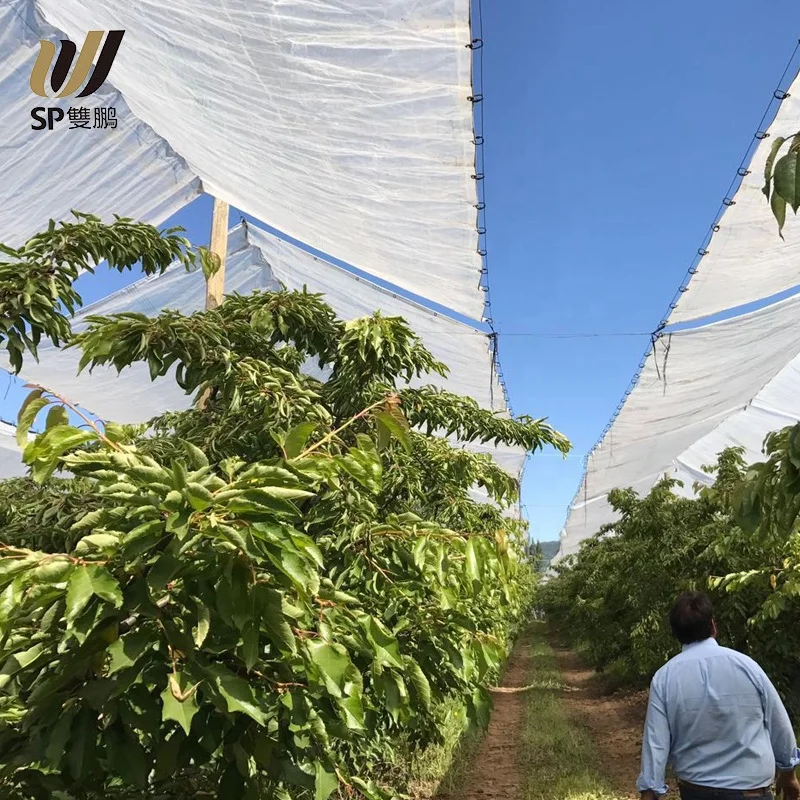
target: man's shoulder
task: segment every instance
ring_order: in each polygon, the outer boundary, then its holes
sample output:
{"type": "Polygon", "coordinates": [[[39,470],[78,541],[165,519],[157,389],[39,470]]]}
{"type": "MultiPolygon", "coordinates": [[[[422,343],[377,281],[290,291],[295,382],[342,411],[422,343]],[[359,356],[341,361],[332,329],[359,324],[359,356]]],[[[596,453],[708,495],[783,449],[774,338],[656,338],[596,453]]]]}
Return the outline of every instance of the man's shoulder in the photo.
{"type": "Polygon", "coordinates": [[[718,646],[717,650],[720,655],[730,660],[741,664],[751,669],[760,670],[760,665],[753,659],[749,656],[737,650],[722,646],[718,646]]]}
{"type": "Polygon", "coordinates": [[[762,670],[759,664],[749,656],[737,650],[719,645],[702,651],[688,651],[680,652],[664,664],[653,676],[653,684],[663,684],[671,674],[681,673],[683,667],[687,667],[694,662],[715,659],[722,659],[739,665],[750,673],[760,673],[762,670]]]}

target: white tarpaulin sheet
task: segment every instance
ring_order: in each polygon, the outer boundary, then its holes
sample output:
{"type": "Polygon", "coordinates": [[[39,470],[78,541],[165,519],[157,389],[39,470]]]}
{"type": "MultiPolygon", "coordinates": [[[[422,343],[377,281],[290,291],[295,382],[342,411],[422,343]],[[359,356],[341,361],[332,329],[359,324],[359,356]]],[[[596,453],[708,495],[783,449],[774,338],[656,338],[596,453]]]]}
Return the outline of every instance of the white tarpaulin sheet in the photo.
{"type": "Polygon", "coordinates": [[[71,207],[101,215],[117,212],[150,219],[159,215],[148,204],[134,201],[146,185],[148,202],[163,204],[177,192],[166,180],[186,186],[185,166],[170,163],[172,147],[202,180],[205,190],[306,244],[477,320],[482,315],[484,296],[479,287],[482,260],[478,253],[471,75],[469,0],[262,0],[180,0],[167,4],[119,0],[13,0],[0,13],[3,72],[3,130],[11,132],[13,147],[5,140],[0,158],[4,185],[38,213],[8,220],[8,202],[0,228],[0,242],[42,228],[40,220],[60,216],[71,207]],[[122,93],[74,100],[72,105],[117,107],[121,130],[30,130],[30,107],[45,104],[27,88],[38,39],[53,25],[81,47],[88,30],[126,31],[105,87],[122,93]]]}
{"type": "MultiPolygon", "coordinates": [[[[746,408],[731,416],[709,434],[692,445],[678,457],[677,462],[683,467],[700,473],[703,466],[715,464],[717,454],[727,447],[744,447],[744,457],[749,464],[764,459],[763,444],[767,434],[796,423],[800,418],[800,356],[793,359],[782,371],[759,392],[746,408]]],[[[703,477],[703,482],[710,483],[711,477],[703,477]]]]}
{"type": "MultiPolygon", "coordinates": [[[[241,224],[231,231],[226,269],[226,292],[247,294],[257,289],[277,289],[280,282],[292,290],[307,285],[311,292],[323,292],[326,300],[343,320],[380,312],[404,317],[435,357],[447,364],[451,370],[447,379],[434,375],[415,381],[416,385],[429,383],[475,399],[481,406],[504,412],[507,404],[493,368],[487,334],[404,299],[250,225],[241,224]]],[[[146,364],[135,364],[118,375],[114,369],[100,367],[77,376],[78,350],[60,350],[44,343],[39,349],[39,363],[27,358],[22,375],[25,380],[50,387],[102,418],[127,423],[142,422],[167,410],[187,408],[191,401],[170,377],[151,382],[146,364]]],[[[201,272],[188,273],[178,264],[162,275],[145,278],[102,300],[86,307],[73,321],[75,331],[85,326],[84,317],[132,311],[154,316],[167,307],[189,314],[204,308],[205,284],[201,272]]],[[[0,364],[9,366],[3,353],[0,364]]]]}
{"type": "Polygon", "coordinates": [[[0,422],[0,479],[5,479],[24,476],[27,470],[21,459],[21,452],[16,441],[16,433],[15,428],[5,422],[0,422]]]}
{"type": "Polygon", "coordinates": [[[599,526],[613,518],[604,498],[612,488],[631,486],[646,491],[658,477],[676,467],[689,482],[702,478],[701,466],[715,462],[715,454],[731,444],[744,444],[752,457],[757,457],[765,432],[791,424],[798,409],[797,392],[800,387],[800,368],[796,363],[785,366],[800,353],[800,331],[794,322],[800,310],[800,295],[746,315],[710,325],[665,335],[657,340],[636,385],[606,435],[588,456],[587,470],[562,534],[562,554],[574,551],[581,540],[594,534],[599,526]],[[578,504],[594,507],[590,516],[578,504]]]}
{"type": "Polygon", "coordinates": [[[60,39],[62,35],[38,21],[28,0],[11,0],[0,5],[0,88],[3,140],[0,149],[0,205],[4,209],[0,223],[0,241],[16,247],[34,234],[47,228],[48,220],[69,218],[71,209],[94,213],[110,220],[112,213],[158,223],[166,219],[200,193],[200,181],[164,139],[132,115],[123,98],[108,84],[96,94],[80,99],[50,100],[36,96],[30,89],[30,76],[39,51],[39,38],[60,39]],[[65,118],[51,129],[32,130],[31,112],[35,107],[60,108],[65,118]],[[116,111],[117,128],[94,128],[94,111],[102,106],[116,111]],[[70,127],[69,108],[76,105],[87,110],[89,128],[70,127]]]}
{"type": "Polygon", "coordinates": [[[719,222],[719,230],[714,233],[694,275],[669,320],[673,324],[704,317],[775,295],[800,283],[800,220],[788,210],[783,241],[778,234],[778,227],[767,200],[762,192],[766,159],[777,136],[789,137],[800,131],[800,76],[789,89],[789,96],[781,102],[775,120],[768,128],[769,136],[760,140],[740,187],[733,198],[735,204],[727,207],[719,222]]]}

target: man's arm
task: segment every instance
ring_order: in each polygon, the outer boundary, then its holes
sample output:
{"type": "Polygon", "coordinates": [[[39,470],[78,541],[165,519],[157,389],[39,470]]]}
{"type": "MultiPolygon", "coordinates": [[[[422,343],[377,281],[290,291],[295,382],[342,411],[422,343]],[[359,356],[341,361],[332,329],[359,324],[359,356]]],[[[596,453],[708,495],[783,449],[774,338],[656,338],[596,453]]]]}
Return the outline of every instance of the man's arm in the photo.
{"type": "Polygon", "coordinates": [[[800,800],[800,786],[794,772],[795,768],[800,762],[795,735],[787,712],[776,690],[766,674],[759,668],[761,679],[761,694],[766,726],[769,734],[778,774],[775,786],[785,800],[800,800]]]}
{"type": "Polygon", "coordinates": [[[641,772],[637,781],[637,787],[641,794],[641,800],[655,800],[660,795],[666,794],[668,790],[665,779],[665,772],[671,746],[671,738],[667,714],[661,688],[654,677],[650,689],[649,700],[643,738],[641,772]]]}

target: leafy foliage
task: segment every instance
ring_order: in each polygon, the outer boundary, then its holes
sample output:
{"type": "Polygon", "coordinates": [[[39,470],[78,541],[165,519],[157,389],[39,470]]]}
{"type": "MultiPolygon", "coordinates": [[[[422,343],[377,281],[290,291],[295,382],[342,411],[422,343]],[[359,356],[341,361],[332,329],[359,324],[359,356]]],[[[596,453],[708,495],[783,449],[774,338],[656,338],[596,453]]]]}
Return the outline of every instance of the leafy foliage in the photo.
{"type": "Polygon", "coordinates": [[[501,513],[518,495],[518,486],[488,457],[455,448],[434,434],[447,432],[465,440],[516,443],[535,450],[547,444],[565,452],[569,443],[540,419],[501,419],[470,401],[434,389],[405,389],[407,379],[444,371],[402,319],[378,315],[342,323],[317,294],[281,291],[231,297],[215,310],[187,316],[168,311],[153,319],[131,314],[92,318],[87,330],[65,341],[83,350],[83,365],[148,363],[153,377],[175,368],[178,383],[199,400],[190,411],[162,415],[148,430],[86,420],[81,429],[69,425],[68,402],[42,387],[34,387],[18,421],[23,443],[34,420],[48,408],[44,431],[24,447],[33,478],[0,483],[0,782],[16,797],[311,798],[323,800],[337,793],[374,799],[395,797],[403,787],[389,783],[394,747],[424,747],[441,742],[442,710],[462,706],[471,725],[485,725],[491,703],[486,686],[496,675],[530,603],[535,576],[523,544],[524,526],[501,513]],[[475,504],[467,493],[474,486],[484,486],[497,505],[475,504]],[[323,372],[314,378],[304,372],[315,361],[323,372]]]}
{"type": "Polygon", "coordinates": [[[110,268],[122,271],[133,268],[137,263],[145,274],[158,274],[176,261],[190,268],[199,259],[206,271],[213,271],[219,265],[204,247],[192,252],[188,240],[178,235],[179,227],[160,232],[152,226],[119,217],[111,224],[103,224],[100,219],[91,215],[73,212],[77,222],[51,222],[48,230],[33,237],[19,249],[0,244],[0,251],[8,260],[0,261],[0,344],[4,344],[13,368],[18,372],[22,365],[23,353],[27,350],[35,356],[37,347],[43,336],[57,345],[68,340],[71,328],[63,309],[72,314],[83,302],[72,285],[82,272],[93,272],[97,264],[105,260],[110,268]]]}
{"type": "MultiPolygon", "coordinates": [[[[607,497],[620,518],[582,544],[579,553],[559,563],[541,598],[544,609],[572,641],[583,645],[594,666],[631,682],[650,677],[679,647],[667,628],[667,612],[676,595],[689,588],[709,591],[715,603],[717,621],[722,642],[751,654],[768,670],[794,719],[800,719],[800,679],[796,669],[800,640],[795,623],[800,607],[800,424],[767,435],[763,446],[764,461],[746,467],[741,447],[720,452],[716,466],[705,470],[716,477],[712,487],[695,486],[695,499],[678,498],[672,491],[676,482],[664,478],[643,499],[630,489],[615,490],[607,497]]],[[[796,214],[800,204],[800,133],[790,137],[776,136],[765,163],[763,191],[782,232],[788,204],[796,214]]]]}
{"type": "Polygon", "coordinates": [[[777,136],[773,142],[765,164],[763,192],[770,203],[771,209],[778,223],[780,235],[783,239],[782,231],[785,224],[787,204],[795,214],[800,206],[800,133],[789,137],[777,136]],[[789,143],[785,153],[780,154],[787,142],[789,143]]]}
{"type": "Polygon", "coordinates": [[[666,613],[679,592],[690,589],[707,591],[714,601],[721,642],[752,655],[769,671],[795,719],[800,715],[800,687],[796,667],[800,638],[793,623],[800,609],[800,532],[797,525],[800,508],[800,425],[767,436],[764,462],[745,467],[740,448],[723,451],[714,470],[716,479],[712,487],[701,488],[696,499],[681,498],[672,491],[675,481],[664,479],[641,499],[631,489],[613,491],[608,497],[621,518],[584,543],[578,554],[560,562],[541,593],[544,610],[574,642],[582,645],[594,666],[628,682],[647,679],[680,647],[670,633],[666,613]],[[781,635],[775,635],[776,621],[781,635]]]}

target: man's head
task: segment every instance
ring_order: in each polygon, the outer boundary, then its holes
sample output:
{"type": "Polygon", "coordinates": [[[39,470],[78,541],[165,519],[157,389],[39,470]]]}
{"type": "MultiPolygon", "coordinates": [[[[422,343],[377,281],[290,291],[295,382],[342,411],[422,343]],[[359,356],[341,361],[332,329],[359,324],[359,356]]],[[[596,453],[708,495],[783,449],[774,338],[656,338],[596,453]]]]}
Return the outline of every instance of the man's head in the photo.
{"type": "Polygon", "coordinates": [[[700,592],[686,592],[678,597],[671,609],[669,616],[670,625],[675,636],[683,645],[704,640],[716,635],[717,631],[713,616],[713,607],[708,597],[700,592]]]}

